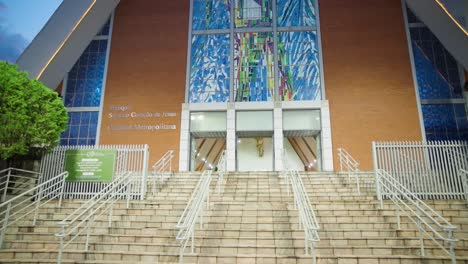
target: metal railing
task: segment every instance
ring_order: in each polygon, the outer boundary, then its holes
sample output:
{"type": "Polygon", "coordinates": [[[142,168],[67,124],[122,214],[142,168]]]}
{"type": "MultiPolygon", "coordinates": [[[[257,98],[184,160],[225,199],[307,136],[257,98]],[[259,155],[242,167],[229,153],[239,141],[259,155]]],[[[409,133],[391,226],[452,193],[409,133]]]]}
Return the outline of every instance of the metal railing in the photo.
{"type": "Polygon", "coordinates": [[[356,181],[357,189],[358,194],[360,194],[360,185],[359,168],[359,163],[343,148],[338,148],[338,154],[340,165],[340,172],[348,175],[348,181],[351,182],[351,178],[353,177],[356,181]]]}
{"type": "Polygon", "coordinates": [[[57,263],[61,263],[64,249],[82,234],[85,233],[85,240],[84,251],[88,250],[91,229],[96,219],[108,211],[108,227],[111,227],[112,223],[113,210],[116,199],[126,199],[126,208],[128,209],[130,200],[132,195],[132,185],[136,180],[136,178],[131,171],[126,174],[116,178],[112,183],[108,185],[93,197],[70,214],[58,224],[61,230],[56,235],[60,240],[58,252],[57,263]],[[67,242],[65,240],[69,238],[67,242]]]}
{"type": "Polygon", "coordinates": [[[210,185],[212,178],[212,170],[205,170],[202,174],[200,180],[195,188],[189,201],[176,226],[177,229],[179,229],[176,239],[180,242],[179,257],[179,263],[183,263],[183,259],[185,250],[189,241],[191,241],[191,254],[195,254],[194,242],[195,234],[195,226],[198,219],[200,220],[200,227],[203,228],[203,210],[206,203],[206,208],[210,207],[209,206],[209,197],[210,185]]]}
{"type": "Polygon", "coordinates": [[[58,207],[61,207],[64,188],[65,179],[68,175],[68,172],[64,172],[40,184],[35,187],[25,191],[22,193],[0,204],[0,227],[1,225],[0,234],[0,247],[2,246],[4,239],[5,233],[8,227],[34,212],[33,225],[36,225],[38,214],[38,209],[52,200],[58,198],[58,207]]]}
{"type": "Polygon", "coordinates": [[[457,263],[454,249],[456,241],[453,234],[457,227],[452,225],[442,216],[421,200],[389,173],[380,169],[376,171],[376,181],[377,195],[382,209],[383,207],[383,199],[386,198],[392,201],[397,209],[396,217],[398,229],[400,229],[401,219],[401,212],[405,213],[408,218],[417,226],[419,232],[420,248],[420,252],[421,256],[425,256],[424,243],[424,234],[426,235],[450,257],[453,264],[457,263]]]}
{"type": "Polygon", "coordinates": [[[165,180],[166,180],[171,177],[172,173],[172,161],[174,157],[174,152],[173,150],[169,150],[152,166],[153,172],[152,170],[153,182],[153,192],[156,192],[158,183],[163,184],[165,180]]]}
{"type": "Polygon", "coordinates": [[[288,196],[290,194],[289,187],[290,183],[292,191],[294,198],[294,208],[298,210],[299,220],[299,228],[304,230],[305,245],[304,246],[306,256],[309,254],[309,245],[310,247],[310,251],[312,256],[313,264],[316,264],[316,243],[320,241],[320,238],[318,232],[320,227],[316,218],[314,210],[313,210],[306,190],[301,177],[297,170],[290,170],[285,173],[286,179],[288,192],[288,196]]]}
{"type": "Polygon", "coordinates": [[[463,184],[465,199],[467,202],[468,204],[468,170],[460,169],[459,173],[461,178],[463,179],[463,184]]]}
{"type": "Polygon", "coordinates": [[[16,195],[35,187],[37,181],[41,174],[38,172],[14,168],[8,168],[0,171],[0,194],[2,194],[1,198],[1,202],[5,201],[7,197],[7,194],[16,195]]]}
{"type": "MultiPolygon", "coordinates": [[[[43,156],[40,167],[41,177],[39,183],[45,181],[61,172],[66,171],[65,166],[66,159],[68,151],[77,151],[81,150],[88,151],[94,151],[98,152],[102,150],[111,150],[115,151],[114,168],[114,175],[124,175],[128,172],[133,172],[138,173],[139,179],[134,182],[132,197],[139,195],[142,201],[146,195],[149,167],[149,145],[103,145],[73,146],[69,146],[59,146],[55,148],[49,153],[43,156]]],[[[64,194],[64,198],[71,199],[90,199],[102,190],[108,187],[113,182],[107,181],[71,181],[65,183],[64,194]]]]}
{"type": "Polygon", "coordinates": [[[468,143],[461,141],[437,141],[435,142],[373,142],[373,154],[374,170],[382,169],[388,172],[406,188],[414,194],[423,199],[463,199],[465,195],[463,187],[463,180],[460,173],[461,169],[468,170],[468,143]]]}
{"type": "Polygon", "coordinates": [[[226,153],[224,149],[218,161],[217,167],[216,165],[218,175],[217,186],[217,191],[218,195],[221,194],[223,187],[224,180],[224,176],[226,172],[226,168],[227,164],[226,163],[226,153]]]}

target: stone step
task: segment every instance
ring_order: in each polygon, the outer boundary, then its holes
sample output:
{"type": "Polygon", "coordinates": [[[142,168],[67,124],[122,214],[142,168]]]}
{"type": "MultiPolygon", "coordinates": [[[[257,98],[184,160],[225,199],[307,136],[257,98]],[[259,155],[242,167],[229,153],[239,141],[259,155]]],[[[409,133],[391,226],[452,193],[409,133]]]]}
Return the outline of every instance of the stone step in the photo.
{"type": "MultiPolygon", "coordinates": [[[[64,252],[64,259],[87,259],[84,261],[77,261],[72,263],[153,263],[159,263],[178,262],[178,254],[166,254],[162,255],[156,252],[143,252],[139,253],[125,252],[114,252],[110,253],[103,251],[93,251],[85,252],[71,251],[64,252]]],[[[224,264],[237,263],[244,263],[249,264],[253,263],[262,264],[300,264],[311,263],[311,257],[303,255],[294,255],[290,256],[286,255],[256,254],[225,254],[221,255],[215,254],[198,254],[194,256],[187,254],[184,258],[184,263],[220,263],[224,264]]],[[[381,259],[377,256],[367,255],[353,256],[355,255],[340,255],[336,256],[326,255],[317,255],[318,264],[324,263],[339,264],[348,263],[367,264],[374,263],[381,264],[385,263],[396,264],[418,264],[422,263],[433,264],[441,264],[450,263],[449,257],[432,256],[428,257],[406,256],[392,255],[394,256],[386,256],[381,259]]],[[[0,258],[17,263],[21,258],[30,263],[35,259],[49,259],[50,263],[54,263],[57,253],[53,252],[9,252],[4,250],[0,252],[0,258]]],[[[464,264],[468,263],[467,258],[459,257],[456,262],[464,264]]],[[[1,262],[4,263],[12,263],[10,262],[1,262]]]]}
{"type": "MultiPolygon", "coordinates": [[[[214,240],[208,241],[202,240],[195,243],[195,253],[222,254],[257,254],[298,255],[305,254],[304,249],[304,244],[297,243],[295,240],[277,240],[270,244],[264,243],[267,241],[247,240],[236,240],[229,242],[218,242],[214,240]]],[[[388,245],[380,246],[376,245],[356,246],[321,245],[319,241],[316,247],[318,255],[377,255],[381,256],[402,255],[418,255],[420,252],[420,245],[388,245]]],[[[88,250],[95,251],[118,251],[143,252],[178,253],[181,245],[176,241],[161,243],[129,243],[90,241],[88,250]]],[[[5,247],[12,250],[34,250],[41,249],[54,250],[58,249],[59,243],[50,243],[50,241],[37,241],[33,242],[12,242],[6,243],[5,247]]],[[[425,254],[440,256],[447,254],[435,244],[425,244],[425,254]]],[[[84,242],[73,242],[68,245],[66,250],[84,250],[85,244],[84,242]]],[[[456,256],[463,257],[468,257],[468,249],[464,248],[456,248],[455,251],[456,256]]]]}
{"type": "MultiPolygon", "coordinates": [[[[236,234],[227,233],[219,235],[203,236],[197,232],[194,239],[199,243],[222,245],[226,243],[242,243],[238,241],[256,241],[257,245],[274,245],[280,243],[293,243],[295,246],[304,247],[304,234],[300,233],[293,237],[275,237],[273,233],[269,235],[263,232],[260,236],[240,236],[236,234]]],[[[351,246],[362,246],[366,247],[379,246],[419,246],[420,244],[418,237],[385,237],[363,238],[337,238],[321,237],[321,241],[317,245],[324,246],[338,246],[342,247],[351,246]]],[[[132,244],[139,243],[175,243],[175,236],[162,235],[157,233],[155,234],[125,235],[126,234],[90,234],[90,241],[94,243],[98,242],[111,243],[128,243],[132,244]]],[[[10,243],[18,242],[35,244],[39,241],[43,241],[53,245],[58,242],[57,236],[47,233],[30,233],[19,232],[15,233],[8,233],[6,237],[8,241],[15,241],[10,243]]],[[[457,242],[456,247],[468,247],[468,239],[461,239],[457,242]]],[[[434,243],[428,238],[424,238],[425,245],[434,245],[434,243]]],[[[85,235],[79,235],[79,241],[84,241],[85,235]]]]}
{"type": "MultiPolygon", "coordinates": [[[[312,199],[311,204],[315,210],[329,209],[330,210],[380,210],[380,204],[377,200],[364,203],[356,203],[345,201],[320,202],[314,201],[312,199]]],[[[147,200],[143,201],[138,201],[132,200],[129,204],[129,208],[140,209],[146,208],[157,209],[171,209],[176,208],[183,209],[187,206],[187,201],[176,201],[172,200],[168,201],[164,200],[160,201],[151,201],[147,200]]],[[[437,200],[426,200],[425,203],[431,206],[435,210],[443,214],[446,212],[456,211],[463,212],[463,215],[466,215],[468,210],[466,201],[460,200],[447,200],[443,201],[437,200]]],[[[81,200],[64,200],[62,204],[62,209],[56,208],[57,204],[56,202],[50,202],[44,205],[42,205],[40,210],[44,210],[41,208],[50,208],[57,211],[64,210],[64,208],[73,209],[73,210],[81,206],[85,202],[81,200]]],[[[126,209],[126,200],[117,200],[114,204],[114,208],[126,209]]],[[[385,200],[383,207],[384,210],[395,210],[395,206],[391,203],[385,200]]],[[[237,202],[212,202],[212,204],[221,205],[233,205],[244,204],[237,202]]],[[[292,203],[292,199],[285,201],[285,203],[292,203]]],[[[257,207],[254,209],[262,209],[257,207]]]]}
{"type": "MultiPolygon", "coordinates": [[[[204,237],[217,236],[223,236],[239,238],[246,237],[250,237],[273,238],[277,237],[282,238],[303,236],[303,229],[298,229],[298,225],[284,224],[247,224],[238,226],[230,225],[231,229],[214,225],[207,224],[204,229],[196,230],[197,234],[204,237]]],[[[363,229],[359,230],[353,229],[337,229],[319,230],[319,234],[321,238],[333,238],[337,239],[358,238],[366,239],[380,237],[390,238],[407,237],[417,237],[419,234],[418,229],[402,229],[398,230],[394,229],[363,229]]],[[[96,226],[91,227],[90,232],[97,235],[112,234],[121,234],[138,236],[146,234],[157,234],[162,236],[175,237],[177,232],[175,225],[167,224],[167,227],[118,227],[96,226]]],[[[22,226],[14,227],[9,228],[7,233],[15,233],[19,232],[36,233],[34,232],[53,234],[59,233],[60,229],[58,226],[35,226],[22,226]]],[[[459,233],[466,238],[466,233],[459,233]]]]}

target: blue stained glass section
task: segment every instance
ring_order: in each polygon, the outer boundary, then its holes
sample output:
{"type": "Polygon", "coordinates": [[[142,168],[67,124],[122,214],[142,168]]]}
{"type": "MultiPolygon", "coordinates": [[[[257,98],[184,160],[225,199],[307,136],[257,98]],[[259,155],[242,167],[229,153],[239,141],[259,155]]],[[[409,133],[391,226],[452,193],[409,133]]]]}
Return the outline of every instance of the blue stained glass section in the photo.
{"type": "MultiPolygon", "coordinates": [[[[460,75],[458,69],[458,65],[456,61],[440,42],[427,27],[418,27],[414,28],[410,28],[411,36],[413,43],[413,49],[415,61],[419,58],[426,57],[433,68],[432,73],[442,76],[443,80],[451,87],[450,98],[463,98],[462,85],[461,87],[460,75]]],[[[429,74],[429,72],[425,72],[425,74],[429,74]]]]}
{"type": "Polygon", "coordinates": [[[99,112],[68,112],[69,116],[67,129],[62,133],[60,141],[60,145],[94,145],[96,140],[97,126],[99,112]]]}
{"type": "Polygon", "coordinates": [[[468,122],[466,117],[465,106],[462,104],[443,104],[441,105],[422,105],[422,109],[427,140],[468,140],[468,122]]]}
{"type": "Polygon", "coordinates": [[[104,74],[105,62],[108,40],[92,40],[82,55],[75,64],[68,75],[65,98],[65,107],[98,107],[100,104],[104,74]]]}
{"type": "Polygon", "coordinates": [[[229,100],[230,78],[230,69],[229,65],[230,57],[230,38],[226,33],[221,35],[199,35],[193,36],[192,41],[191,71],[190,82],[190,89],[189,102],[194,103],[219,102],[225,102],[229,100]]]}
{"type": "Polygon", "coordinates": [[[305,0],[301,1],[295,0],[278,0],[277,2],[278,26],[282,27],[289,26],[316,26],[316,18],[314,5],[313,0],[305,0]]]}
{"type": "Polygon", "coordinates": [[[100,36],[105,36],[109,35],[110,27],[110,21],[111,19],[109,18],[102,28],[97,35],[100,36]]]}
{"type": "Polygon", "coordinates": [[[231,4],[230,0],[194,0],[193,5],[193,13],[192,28],[194,31],[199,30],[203,30],[230,29],[230,8],[231,4]]]}
{"type": "Polygon", "coordinates": [[[420,98],[423,99],[443,99],[460,98],[462,94],[456,91],[439,72],[435,69],[433,65],[429,59],[422,50],[417,44],[413,43],[413,51],[415,62],[417,78],[419,88],[420,98]]]}
{"type": "Polygon", "coordinates": [[[278,37],[279,67],[279,91],[282,101],[311,100],[321,100],[321,90],[320,75],[319,56],[315,32],[281,32],[278,37]]]}

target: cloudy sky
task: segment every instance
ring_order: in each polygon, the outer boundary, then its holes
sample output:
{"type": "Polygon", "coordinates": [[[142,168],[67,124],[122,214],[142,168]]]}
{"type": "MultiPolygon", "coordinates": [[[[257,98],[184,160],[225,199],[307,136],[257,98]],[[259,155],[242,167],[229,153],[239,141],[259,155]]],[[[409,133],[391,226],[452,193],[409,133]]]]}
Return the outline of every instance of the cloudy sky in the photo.
{"type": "Polygon", "coordinates": [[[22,52],[42,28],[56,9],[61,4],[62,0],[0,0],[0,60],[7,60],[13,64],[22,52]]]}

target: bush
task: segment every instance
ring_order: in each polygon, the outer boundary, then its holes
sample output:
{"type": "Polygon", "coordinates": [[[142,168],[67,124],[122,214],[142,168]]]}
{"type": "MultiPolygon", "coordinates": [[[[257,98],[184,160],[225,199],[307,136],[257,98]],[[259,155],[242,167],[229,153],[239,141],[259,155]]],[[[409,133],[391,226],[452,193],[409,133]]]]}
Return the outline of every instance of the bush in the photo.
{"type": "Polygon", "coordinates": [[[0,158],[6,159],[16,158],[22,156],[36,156],[41,155],[55,147],[58,143],[60,135],[66,128],[68,117],[67,113],[62,101],[58,96],[58,94],[45,86],[40,82],[36,80],[30,80],[25,72],[19,72],[16,65],[13,65],[6,62],[0,62],[0,158]]]}

